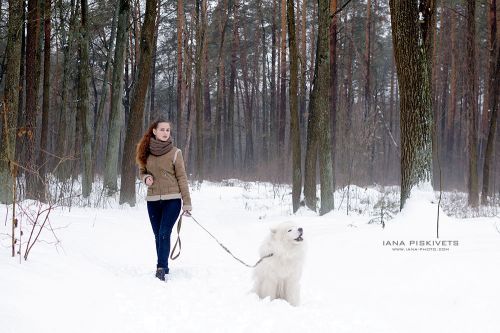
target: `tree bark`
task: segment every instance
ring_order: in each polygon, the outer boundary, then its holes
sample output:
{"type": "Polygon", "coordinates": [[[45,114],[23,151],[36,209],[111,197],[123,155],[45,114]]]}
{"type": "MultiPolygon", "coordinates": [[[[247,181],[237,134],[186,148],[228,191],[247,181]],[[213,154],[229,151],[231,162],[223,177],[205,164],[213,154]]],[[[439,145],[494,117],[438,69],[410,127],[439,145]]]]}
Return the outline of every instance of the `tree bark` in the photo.
{"type": "Polygon", "coordinates": [[[279,104],[278,123],[278,150],[279,164],[278,162],[279,170],[279,179],[283,180],[285,168],[285,161],[287,160],[287,156],[285,144],[286,112],[286,85],[287,77],[286,54],[287,56],[286,47],[286,36],[287,32],[286,7],[287,0],[281,0],[281,34],[280,43],[281,41],[280,50],[280,92],[279,96],[280,100],[279,104]]]}
{"type": "Polygon", "coordinates": [[[131,206],[135,206],[136,201],[135,190],[136,169],[135,166],[135,152],[136,144],[139,140],[141,134],[146,95],[151,71],[151,66],[154,34],[157,5],[157,0],[147,0],[144,22],[141,31],[141,37],[139,62],[137,70],[137,75],[132,93],[130,114],[125,137],[124,150],[122,162],[121,175],[120,204],[127,203],[131,206]]]}
{"type": "Polygon", "coordinates": [[[199,16],[203,16],[203,9],[199,7],[206,8],[205,1],[207,0],[196,0],[195,12],[196,26],[195,77],[195,85],[194,89],[195,95],[196,129],[196,172],[197,180],[201,182],[204,178],[204,160],[203,156],[204,150],[204,121],[203,96],[202,73],[202,69],[204,60],[203,55],[204,33],[205,32],[203,19],[199,16]]]}
{"type": "Polygon", "coordinates": [[[229,86],[226,127],[225,134],[226,148],[225,153],[226,165],[229,170],[233,170],[235,166],[235,150],[234,129],[235,107],[236,78],[237,44],[237,32],[239,23],[238,18],[233,8],[233,33],[232,38],[230,70],[229,86]]]}
{"type": "MultiPolygon", "coordinates": [[[[253,118],[249,84],[248,68],[247,61],[247,45],[242,46],[240,39],[239,27],[237,27],[236,34],[236,38],[237,46],[240,51],[240,55],[241,69],[243,78],[244,92],[241,93],[243,107],[245,138],[245,149],[243,157],[243,163],[246,171],[252,170],[254,165],[254,159],[253,152],[254,148],[253,139],[253,118]]],[[[237,0],[235,2],[235,16],[239,16],[237,9],[240,6],[237,0]]]]}
{"type": "Polygon", "coordinates": [[[17,125],[17,120],[19,109],[19,86],[21,54],[22,20],[22,1],[16,0],[9,0],[9,14],[6,53],[6,60],[5,83],[3,95],[2,120],[3,125],[0,149],[0,203],[9,204],[13,202],[13,179],[15,167],[15,152],[17,125]]]}
{"type": "MultiPolygon", "coordinates": [[[[57,140],[57,146],[56,153],[60,161],[69,155],[69,144],[66,138],[70,122],[68,105],[70,97],[70,90],[69,92],[71,70],[73,63],[73,58],[76,23],[76,8],[75,0],[72,0],[70,7],[70,18],[67,36],[64,28],[62,31],[63,57],[63,76],[61,84],[61,99],[59,112],[57,140]]],[[[57,175],[60,180],[65,180],[69,178],[70,174],[70,162],[64,162],[59,166],[57,168],[57,175]]],[[[62,0],[59,2],[60,12],[60,20],[62,25],[64,25],[63,4],[62,0]]]]}
{"type": "Polygon", "coordinates": [[[108,140],[105,161],[104,186],[110,196],[117,191],[117,180],[120,138],[120,134],[123,124],[123,107],[122,102],[124,78],[124,68],[126,51],[127,35],[130,7],[129,0],[120,0],[119,5],[119,9],[116,40],[116,44],[113,70],[111,100],[111,108],[109,118],[108,140]]]}
{"type": "Polygon", "coordinates": [[[302,19],[301,30],[301,36],[300,61],[301,59],[300,68],[300,116],[301,128],[304,128],[305,121],[306,115],[306,111],[307,75],[306,77],[307,71],[306,35],[307,19],[307,0],[302,0],[302,8],[301,15],[302,19]]]}
{"type": "Polygon", "coordinates": [[[426,9],[420,11],[417,0],[408,0],[402,1],[390,0],[391,24],[396,66],[398,75],[398,83],[400,92],[401,132],[401,187],[400,210],[404,207],[406,201],[409,197],[412,189],[415,185],[432,179],[432,107],[430,81],[431,77],[432,33],[430,33],[435,9],[435,2],[421,2],[421,6],[426,9]]]}
{"type": "Polygon", "coordinates": [[[486,132],[487,138],[486,142],[485,159],[483,167],[483,178],[481,198],[481,203],[486,204],[490,194],[490,168],[493,158],[493,150],[496,134],[498,107],[498,98],[500,82],[500,46],[497,39],[497,27],[496,4],[496,0],[488,0],[489,7],[488,14],[488,22],[489,32],[488,45],[489,51],[488,64],[487,95],[485,116],[483,117],[485,124],[490,123],[486,132]],[[491,118],[488,123],[488,115],[491,114],[491,118]],[[495,53],[497,58],[495,63],[495,53]]]}
{"type": "MultiPolygon", "coordinates": [[[[370,78],[371,72],[370,74],[371,62],[370,64],[371,56],[371,22],[371,0],[367,0],[366,12],[365,33],[365,43],[364,64],[365,68],[364,77],[364,120],[367,120],[371,105],[370,78]]],[[[373,143],[369,143],[370,145],[373,143]]]]}
{"type": "Polygon", "coordinates": [[[228,24],[228,0],[224,0],[223,6],[220,11],[219,22],[220,38],[218,54],[217,69],[217,97],[216,101],[215,130],[214,140],[212,148],[211,158],[214,164],[214,168],[218,171],[220,165],[218,156],[224,157],[225,152],[224,152],[222,143],[223,135],[223,122],[222,118],[225,113],[225,62],[224,56],[225,34],[228,24]]]}
{"type": "Polygon", "coordinates": [[[313,85],[310,99],[307,140],[306,162],[305,167],[305,183],[304,192],[307,206],[315,211],[316,205],[316,161],[319,152],[319,160],[321,191],[321,198],[320,215],[324,215],[333,209],[333,176],[331,152],[330,111],[329,98],[330,84],[329,37],[329,21],[330,13],[329,0],[318,0],[318,37],[313,85]]]}
{"type": "Polygon", "coordinates": [[[294,214],[299,209],[300,205],[300,199],[302,188],[301,148],[299,111],[298,78],[298,54],[296,37],[294,5],[293,0],[287,0],[288,34],[289,34],[290,66],[289,104],[290,106],[290,143],[292,150],[292,205],[294,214]]]}
{"type": "Polygon", "coordinates": [[[337,9],[337,0],[330,0],[330,11],[329,34],[330,69],[330,110],[331,122],[330,126],[331,136],[331,147],[333,148],[331,153],[332,163],[333,188],[335,188],[335,175],[336,143],[337,119],[338,115],[337,108],[338,93],[337,70],[337,31],[338,19],[335,13],[337,9]]]}
{"type": "Polygon", "coordinates": [[[94,131],[93,155],[92,159],[94,164],[93,168],[93,174],[95,175],[96,166],[97,160],[97,154],[101,136],[101,130],[103,121],[105,105],[107,100],[107,93],[110,88],[109,85],[109,78],[112,66],[113,57],[115,40],[116,40],[116,29],[118,17],[120,10],[119,2],[117,3],[111,26],[111,33],[109,43],[109,47],[105,67],[101,89],[100,97],[97,114],[96,125],[94,131]]]}
{"type": "MultiPolygon", "coordinates": [[[[452,11],[451,16],[450,31],[451,49],[451,62],[450,85],[450,91],[448,105],[446,129],[446,149],[447,153],[445,157],[445,162],[449,165],[453,165],[454,157],[454,147],[453,140],[455,131],[456,133],[455,120],[455,116],[457,112],[457,101],[458,79],[458,70],[459,64],[457,42],[456,33],[457,35],[456,13],[452,11]]],[[[451,175],[447,177],[451,179],[451,175]]]]}
{"type": "Polygon", "coordinates": [[[467,10],[467,20],[466,43],[467,83],[466,96],[467,124],[468,170],[467,184],[468,192],[468,205],[472,207],[477,207],[479,203],[478,168],[477,163],[478,158],[477,147],[478,138],[477,127],[477,122],[478,116],[476,76],[476,53],[475,36],[476,32],[475,25],[475,12],[476,0],[466,0],[467,10]]]}
{"type": "MultiPolygon", "coordinates": [[[[50,81],[51,59],[51,1],[45,0],[44,3],[44,50],[43,81],[42,119],[41,141],[40,145],[41,149],[38,155],[38,164],[40,168],[40,177],[44,184],[45,181],[45,177],[47,170],[48,160],[47,150],[48,152],[48,136],[49,132],[48,127],[50,104],[50,81]]],[[[45,186],[41,186],[40,191],[45,191],[45,186]]],[[[45,198],[45,193],[41,195],[45,198]]]]}
{"type": "Polygon", "coordinates": [[[91,113],[89,105],[89,95],[88,91],[89,81],[89,55],[88,50],[89,46],[88,33],[88,5],[87,0],[81,0],[81,16],[79,60],[78,111],[80,115],[81,122],[82,140],[82,195],[84,198],[88,198],[92,190],[92,163],[91,159],[92,155],[92,134],[91,130],[92,122],[91,113]]]}
{"type": "Polygon", "coordinates": [[[183,0],[178,0],[177,3],[177,118],[176,135],[178,144],[180,145],[184,143],[184,139],[183,135],[184,133],[183,110],[184,105],[183,86],[183,43],[184,15],[183,0]]]}
{"type": "Polygon", "coordinates": [[[38,65],[40,38],[40,21],[39,4],[38,0],[28,0],[27,25],[26,65],[26,131],[24,143],[26,150],[26,171],[26,197],[29,199],[41,200],[38,184],[38,169],[36,163],[36,158],[35,149],[37,140],[36,136],[37,120],[39,105],[38,106],[39,73],[40,69],[38,65]]]}
{"type": "Polygon", "coordinates": [[[265,163],[269,163],[269,141],[270,133],[269,118],[268,97],[267,99],[268,91],[267,84],[268,76],[267,78],[268,73],[266,72],[267,56],[266,31],[265,26],[264,15],[262,11],[262,5],[261,0],[259,0],[257,5],[259,9],[259,13],[261,34],[260,34],[262,46],[262,92],[261,97],[262,125],[261,129],[262,149],[262,159],[265,163]]]}

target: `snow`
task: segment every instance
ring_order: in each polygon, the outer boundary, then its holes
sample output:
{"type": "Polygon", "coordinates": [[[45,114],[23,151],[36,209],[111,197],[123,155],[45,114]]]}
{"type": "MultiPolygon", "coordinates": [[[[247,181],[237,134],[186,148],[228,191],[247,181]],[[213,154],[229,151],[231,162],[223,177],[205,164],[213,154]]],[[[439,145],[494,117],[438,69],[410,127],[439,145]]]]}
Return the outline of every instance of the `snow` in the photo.
{"type": "MultiPolygon", "coordinates": [[[[321,217],[303,208],[295,215],[291,214],[290,188],[263,183],[246,183],[233,181],[218,184],[206,182],[192,188],[193,216],[238,257],[251,265],[258,260],[258,247],[272,225],[289,219],[304,227],[308,255],[302,279],[302,304],[296,308],[281,300],[259,299],[252,291],[251,270],[233,259],[199,226],[190,218],[183,218],[181,234],[183,248],[180,258],[170,264],[171,273],[166,284],[154,278],[155,263],[154,240],[142,196],[137,207],[113,205],[109,209],[89,208],[58,208],[50,214],[50,220],[54,233],[45,229],[26,261],[10,257],[10,222],[1,222],[0,229],[0,332],[344,332],[374,333],[379,332],[500,332],[500,222],[498,217],[459,219],[440,214],[440,241],[459,242],[449,246],[410,246],[410,241],[436,241],[436,223],[437,205],[434,193],[427,188],[416,189],[404,209],[382,228],[380,224],[367,224],[372,217],[362,205],[373,205],[381,193],[375,189],[350,188],[356,200],[351,202],[360,213],[347,212],[345,206],[321,217]],[[382,245],[386,242],[404,242],[405,246],[382,245]]],[[[0,216],[5,217],[8,207],[1,205],[0,216]]],[[[25,222],[23,241],[27,240],[28,228],[25,222]]],[[[339,204],[344,193],[337,192],[336,199],[339,204]]]]}

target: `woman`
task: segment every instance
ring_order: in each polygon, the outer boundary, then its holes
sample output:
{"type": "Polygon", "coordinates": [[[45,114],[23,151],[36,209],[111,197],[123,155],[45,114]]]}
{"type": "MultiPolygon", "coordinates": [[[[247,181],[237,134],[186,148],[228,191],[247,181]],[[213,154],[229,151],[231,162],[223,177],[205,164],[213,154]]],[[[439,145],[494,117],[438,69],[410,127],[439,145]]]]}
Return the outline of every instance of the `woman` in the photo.
{"type": "Polygon", "coordinates": [[[148,186],[146,201],[149,217],[155,237],[157,257],[157,266],[156,277],[165,282],[165,274],[169,274],[168,259],[170,251],[170,238],[173,227],[179,215],[182,206],[183,211],[189,213],[192,209],[187,177],[181,150],[174,146],[171,137],[171,122],[160,119],[152,124],[137,145],[136,161],[139,166],[141,180],[148,186]]]}

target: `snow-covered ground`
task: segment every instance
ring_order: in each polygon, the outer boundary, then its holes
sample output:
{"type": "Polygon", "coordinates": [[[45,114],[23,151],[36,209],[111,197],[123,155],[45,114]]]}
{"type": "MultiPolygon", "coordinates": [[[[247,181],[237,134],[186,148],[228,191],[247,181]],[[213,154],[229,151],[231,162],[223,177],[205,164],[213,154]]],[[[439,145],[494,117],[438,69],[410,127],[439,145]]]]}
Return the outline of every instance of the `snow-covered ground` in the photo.
{"type": "MultiPolygon", "coordinates": [[[[343,203],[343,208],[321,217],[304,209],[291,216],[289,189],[268,184],[233,182],[231,186],[206,182],[192,189],[193,216],[236,255],[251,264],[258,260],[258,247],[272,225],[285,220],[295,221],[304,228],[308,248],[302,283],[302,301],[300,307],[293,307],[283,301],[261,300],[251,292],[251,270],[234,260],[200,227],[189,218],[184,218],[181,233],[183,247],[181,256],[171,264],[171,273],[166,284],[154,278],[155,262],[154,240],[142,197],[136,207],[116,206],[106,209],[88,208],[56,209],[50,216],[52,230],[45,229],[25,262],[10,256],[10,222],[5,222],[7,207],[0,206],[0,332],[17,332],[332,332],[384,333],[429,332],[500,332],[500,221],[498,217],[466,219],[451,218],[440,212],[440,240],[448,242],[436,244],[436,200],[430,190],[416,190],[404,210],[382,228],[380,224],[367,224],[371,217],[361,204],[371,205],[380,194],[374,190],[353,189],[352,208],[362,212],[347,215],[345,194],[337,193],[336,203],[343,203]]],[[[25,220],[23,240],[27,240],[29,229],[25,220]]]]}

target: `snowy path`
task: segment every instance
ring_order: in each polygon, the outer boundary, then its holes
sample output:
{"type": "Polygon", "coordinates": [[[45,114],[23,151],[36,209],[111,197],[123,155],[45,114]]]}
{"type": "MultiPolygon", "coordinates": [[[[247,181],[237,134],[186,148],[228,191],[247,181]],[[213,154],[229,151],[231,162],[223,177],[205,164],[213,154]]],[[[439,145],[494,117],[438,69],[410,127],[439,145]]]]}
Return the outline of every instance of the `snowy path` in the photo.
{"type": "MultiPolygon", "coordinates": [[[[296,216],[288,217],[289,207],[273,197],[269,189],[255,186],[247,191],[241,187],[222,187],[205,183],[201,190],[193,192],[194,216],[238,256],[251,264],[257,261],[257,248],[272,224],[291,219],[303,226],[308,244],[308,256],[302,281],[302,305],[295,308],[282,301],[260,300],[251,292],[251,271],[227,255],[202,229],[185,217],[181,233],[183,244],[181,257],[171,265],[170,281],[163,283],[154,278],[154,244],[144,203],[135,208],[93,209],[74,209],[52,213],[53,227],[65,227],[56,231],[63,245],[57,250],[53,245],[41,243],[35,246],[29,260],[21,264],[11,258],[6,235],[10,226],[0,225],[0,332],[309,332],[357,332],[362,333],[401,332],[500,332],[500,235],[495,228],[498,218],[461,220],[441,217],[441,240],[456,240],[460,243],[446,251],[393,251],[391,246],[383,246],[382,241],[434,240],[435,207],[425,194],[412,199],[407,209],[382,229],[379,225],[368,225],[366,216],[348,216],[337,211],[321,218],[303,210],[296,216]]],[[[50,233],[44,233],[45,240],[52,241],[50,233]]],[[[0,215],[5,217],[5,208],[0,205],[0,215]]]]}

